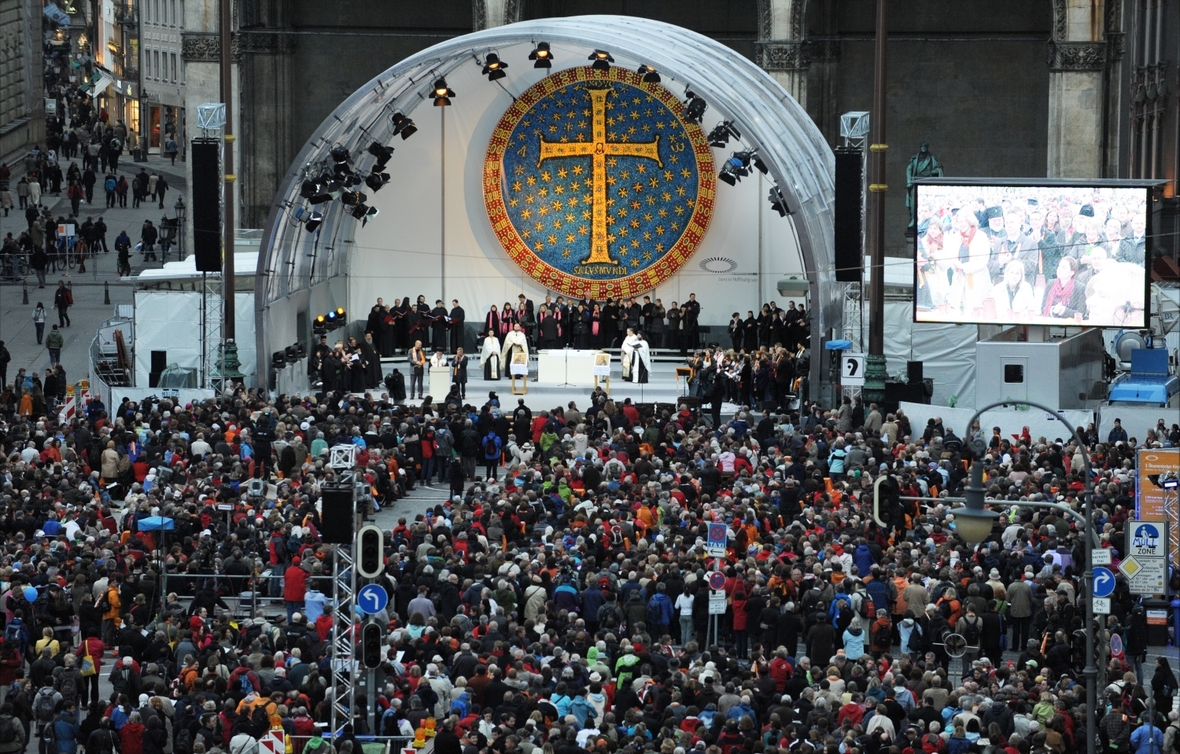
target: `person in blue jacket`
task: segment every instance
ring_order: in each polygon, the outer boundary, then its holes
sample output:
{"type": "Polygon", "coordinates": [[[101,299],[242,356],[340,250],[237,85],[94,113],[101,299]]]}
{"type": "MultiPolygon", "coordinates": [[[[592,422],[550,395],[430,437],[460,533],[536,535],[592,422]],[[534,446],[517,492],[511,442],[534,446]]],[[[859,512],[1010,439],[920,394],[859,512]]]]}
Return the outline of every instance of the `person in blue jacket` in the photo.
{"type": "Polygon", "coordinates": [[[666,593],[667,586],[663,583],[658,583],[656,589],[656,594],[648,601],[647,610],[647,617],[653,639],[668,633],[674,611],[673,603],[666,593]]]}
{"type": "Polygon", "coordinates": [[[77,754],[81,732],[77,719],[76,702],[67,699],[53,724],[53,729],[55,740],[55,754],[77,754]]]}
{"type": "Polygon", "coordinates": [[[481,441],[481,450],[485,464],[485,477],[492,482],[496,481],[497,469],[501,459],[502,451],[502,442],[494,430],[490,430],[487,434],[481,441]]]}

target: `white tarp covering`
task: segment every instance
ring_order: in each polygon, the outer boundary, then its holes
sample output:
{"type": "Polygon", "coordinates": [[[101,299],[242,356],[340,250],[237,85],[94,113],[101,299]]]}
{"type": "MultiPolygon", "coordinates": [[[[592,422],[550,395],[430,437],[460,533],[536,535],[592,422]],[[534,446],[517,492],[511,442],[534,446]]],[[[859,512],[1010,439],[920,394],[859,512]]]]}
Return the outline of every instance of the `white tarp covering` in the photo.
{"type": "Polygon", "coordinates": [[[888,374],[892,375],[905,374],[907,360],[922,361],[924,376],[933,379],[934,393],[930,403],[935,406],[947,406],[951,396],[955,396],[957,405],[972,405],[975,394],[975,346],[978,331],[975,325],[916,324],[912,322],[912,302],[907,300],[885,300],[884,332],[888,374]]]}
{"type": "MultiPolygon", "coordinates": [[[[196,291],[137,290],[135,294],[135,341],[134,345],[135,383],[138,388],[148,388],[152,351],[165,351],[167,364],[176,363],[179,367],[201,370],[201,293],[196,291]]],[[[255,373],[256,363],[254,329],[254,293],[235,293],[237,342],[241,371],[248,377],[255,373]]],[[[219,310],[214,309],[212,315],[220,316],[219,310]]],[[[220,307],[220,299],[216,299],[216,306],[220,307]]]]}

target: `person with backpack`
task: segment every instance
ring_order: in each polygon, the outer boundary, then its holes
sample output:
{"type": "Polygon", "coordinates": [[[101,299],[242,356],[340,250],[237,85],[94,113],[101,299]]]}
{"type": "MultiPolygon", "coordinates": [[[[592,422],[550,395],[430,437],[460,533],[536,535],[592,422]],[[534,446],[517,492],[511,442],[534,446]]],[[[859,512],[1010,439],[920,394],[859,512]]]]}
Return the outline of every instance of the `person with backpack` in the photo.
{"type": "Polygon", "coordinates": [[[63,666],[54,681],[54,685],[57,690],[61,694],[63,705],[77,705],[85,681],[76,666],[76,656],[67,653],[63,660],[63,666]]]}
{"type": "Polygon", "coordinates": [[[27,739],[24,727],[20,720],[14,716],[14,711],[12,703],[2,703],[0,707],[0,754],[17,754],[25,750],[27,739]]]}
{"type": "Polygon", "coordinates": [[[974,604],[968,603],[964,617],[960,618],[955,626],[955,631],[964,637],[967,645],[964,657],[964,663],[971,663],[980,655],[983,623],[982,619],[976,615],[974,604]]]}
{"type": "Polygon", "coordinates": [[[38,738],[41,738],[44,728],[52,723],[59,710],[59,706],[62,700],[62,695],[51,686],[43,686],[37,690],[33,697],[32,704],[33,717],[38,738]]]}
{"type": "Polygon", "coordinates": [[[649,632],[654,640],[658,641],[663,635],[668,634],[674,611],[674,605],[666,593],[667,585],[659,582],[656,586],[656,593],[648,600],[647,609],[647,620],[649,632]]]}
{"type": "Polygon", "coordinates": [[[494,429],[490,429],[481,442],[482,451],[485,468],[485,477],[488,482],[492,483],[496,482],[497,473],[497,469],[501,459],[502,451],[502,441],[496,433],[494,429]]]}

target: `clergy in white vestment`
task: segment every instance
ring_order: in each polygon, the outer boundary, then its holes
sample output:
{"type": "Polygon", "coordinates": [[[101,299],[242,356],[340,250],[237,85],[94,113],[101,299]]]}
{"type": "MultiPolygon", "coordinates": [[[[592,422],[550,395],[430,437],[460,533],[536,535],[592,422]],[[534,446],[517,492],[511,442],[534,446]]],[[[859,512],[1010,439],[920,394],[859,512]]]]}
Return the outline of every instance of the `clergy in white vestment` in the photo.
{"type": "Polygon", "coordinates": [[[518,322],[512,330],[505,336],[501,350],[501,363],[509,367],[509,373],[511,374],[512,357],[514,353],[519,352],[524,353],[527,364],[528,350],[528,344],[526,336],[518,322]]]}
{"type": "Polygon", "coordinates": [[[494,332],[489,330],[486,337],[482,342],[480,358],[480,363],[484,373],[484,379],[490,381],[499,381],[501,377],[500,343],[494,332]]]}
{"type": "Polygon", "coordinates": [[[650,353],[649,343],[644,339],[642,333],[633,333],[629,330],[622,346],[624,369],[623,375],[624,379],[633,383],[647,384],[649,375],[650,353]]]}

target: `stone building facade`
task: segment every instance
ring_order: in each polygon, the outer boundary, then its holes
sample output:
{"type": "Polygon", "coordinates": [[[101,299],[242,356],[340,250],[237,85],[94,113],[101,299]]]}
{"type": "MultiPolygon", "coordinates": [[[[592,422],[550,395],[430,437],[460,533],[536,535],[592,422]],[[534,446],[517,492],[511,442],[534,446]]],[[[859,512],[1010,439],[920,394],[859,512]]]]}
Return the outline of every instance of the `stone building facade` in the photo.
{"type": "Polygon", "coordinates": [[[45,133],[43,113],[41,3],[34,0],[0,0],[0,158],[36,144],[43,144],[45,133]]]}
{"type": "MultiPolygon", "coordinates": [[[[1159,246],[1176,258],[1178,243],[1176,175],[1180,167],[1180,0],[910,0],[890,3],[888,73],[887,254],[908,255],[903,173],[910,157],[925,139],[951,175],[1090,178],[1144,177],[1168,180],[1154,205],[1159,246]]],[[[258,228],[264,223],[275,189],[304,140],[344,97],[399,59],[452,36],[517,20],[588,14],[641,15],[684,26],[724,42],[761,65],[801,102],[833,146],[839,144],[839,118],[844,111],[871,110],[876,0],[729,0],[709,3],[674,0],[439,0],[429,3],[323,3],[312,0],[259,0],[242,4],[237,40],[241,96],[240,224],[258,228]]]]}

